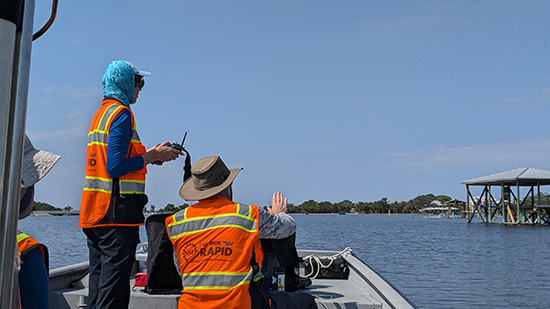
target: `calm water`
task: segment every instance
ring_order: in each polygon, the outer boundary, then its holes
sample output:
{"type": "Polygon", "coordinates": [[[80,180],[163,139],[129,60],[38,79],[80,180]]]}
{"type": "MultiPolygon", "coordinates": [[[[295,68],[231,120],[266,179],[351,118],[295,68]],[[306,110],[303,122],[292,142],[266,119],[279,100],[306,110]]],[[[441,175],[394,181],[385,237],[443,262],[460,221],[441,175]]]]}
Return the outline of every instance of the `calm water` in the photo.
{"type": "MultiPolygon", "coordinates": [[[[487,225],[479,223],[466,224],[465,219],[428,219],[421,216],[399,215],[296,215],[295,218],[298,224],[297,247],[306,249],[340,250],[349,246],[365,262],[402,292],[407,298],[420,308],[550,308],[550,268],[547,261],[550,256],[550,246],[545,241],[550,238],[550,227],[487,225]]],[[[68,217],[31,217],[20,221],[20,229],[47,245],[50,251],[51,268],[86,261],[88,255],[84,233],[78,228],[78,216],[68,217]]],[[[142,241],[147,241],[142,230],[142,241]]]]}

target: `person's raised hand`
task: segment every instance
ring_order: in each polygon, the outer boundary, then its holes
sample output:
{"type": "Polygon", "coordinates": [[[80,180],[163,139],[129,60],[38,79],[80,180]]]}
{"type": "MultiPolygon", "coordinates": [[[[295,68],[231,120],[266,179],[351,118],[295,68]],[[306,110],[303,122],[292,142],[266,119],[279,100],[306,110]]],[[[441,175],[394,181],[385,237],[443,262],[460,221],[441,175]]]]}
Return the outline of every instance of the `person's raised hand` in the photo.
{"type": "Polygon", "coordinates": [[[287,202],[288,198],[284,198],[283,194],[280,192],[275,192],[273,195],[272,202],[272,206],[267,209],[270,214],[277,214],[283,212],[287,213],[287,202]]]}

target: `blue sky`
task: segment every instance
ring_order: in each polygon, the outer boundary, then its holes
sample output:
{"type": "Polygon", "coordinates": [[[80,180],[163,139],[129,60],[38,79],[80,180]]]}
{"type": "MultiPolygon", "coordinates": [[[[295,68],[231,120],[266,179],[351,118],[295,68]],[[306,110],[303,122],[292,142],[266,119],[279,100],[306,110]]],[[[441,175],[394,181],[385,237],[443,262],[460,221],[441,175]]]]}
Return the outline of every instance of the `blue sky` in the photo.
{"type": "MultiPolygon", "coordinates": [[[[219,154],[229,167],[245,167],[234,183],[235,201],[267,206],[274,191],[281,190],[295,205],[307,200],[339,202],[347,198],[353,202],[378,200],[385,197],[392,201],[408,200],[425,193],[442,194],[465,200],[467,191],[460,181],[520,167],[550,168],[550,140],[548,120],[550,113],[550,2],[540,1],[149,1],[60,1],[56,22],[46,34],[33,43],[27,125],[27,132],[37,147],[63,155],[61,161],[37,187],[36,199],[59,207],[79,205],[84,176],[85,151],[89,122],[102,101],[101,78],[110,60],[126,59],[141,69],[153,72],[133,109],[142,141],[149,147],[164,140],[179,141],[187,130],[186,146],[194,162],[203,156],[219,154]]],[[[168,203],[183,204],[177,193],[181,184],[183,159],[149,169],[147,188],[150,203],[162,208],[168,203]]],[[[36,31],[49,19],[50,2],[37,0],[35,18],[36,31]]]]}

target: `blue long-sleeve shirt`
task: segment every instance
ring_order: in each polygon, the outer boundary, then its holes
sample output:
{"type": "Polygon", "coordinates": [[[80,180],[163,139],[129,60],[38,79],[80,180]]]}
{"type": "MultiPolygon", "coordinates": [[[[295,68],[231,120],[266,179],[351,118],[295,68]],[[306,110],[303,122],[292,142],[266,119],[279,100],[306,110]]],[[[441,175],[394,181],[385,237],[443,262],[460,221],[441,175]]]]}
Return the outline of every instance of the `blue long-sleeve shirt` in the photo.
{"type": "Polygon", "coordinates": [[[144,165],[144,160],[142,156],[138,156],[133,158],[127,158],[129,145],[132,135],[132,129],[131,116],[129,110],[122,110],[115,118],[112,123],[109,131],[109,135],[107,147],[107,161],[106,163],[107,171],[111,178],[119,177],[142,169],[144,165]]]}

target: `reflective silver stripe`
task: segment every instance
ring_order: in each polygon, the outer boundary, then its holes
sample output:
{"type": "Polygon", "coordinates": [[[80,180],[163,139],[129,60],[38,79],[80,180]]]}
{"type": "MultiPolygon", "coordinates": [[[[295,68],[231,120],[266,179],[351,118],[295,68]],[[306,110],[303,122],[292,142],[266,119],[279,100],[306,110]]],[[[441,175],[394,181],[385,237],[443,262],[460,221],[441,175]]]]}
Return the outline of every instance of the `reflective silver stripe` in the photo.
{"type": "Polygon", "coordinates": [[[93,129],[88,135],[88,144],[95,143],[106,144],[108,140],[108,135],[105,129],[109,120],[112,115],[117,109],[122,108],[119,104],[114,104],[106,109],[101,118],[97,128],[93,129]]]}
{"type": "MultiPolygon", "coordinates": [[[[106,130],[108,122],[112,116],[112,114],[120,108],[123,108],[119,105],[116,104],[106,109],[97,128],[90,132],[88,136],[88,143],[101,143],[106,144],[108,141],[108,133],[106,130]]],[[[141,143],[141,141],[138,133],[135,129],[135,125],[133,123],[131,141],[135,143],[141,143]]]]}
{"type": "MultiPolygon", "coordinates": [[[[108,136],[107,128],[107,124],[111,118],[114,112],[123,107],[117,104],[110,106],[106,109],[101,118],[99,125],[93,131],[88,134],[88,144],[93,143],[107,144],[108,136]]],[[[141,139],[140,139],[139,135],[135,129],[135,123],[132,123],[132,133],[131,142],[136,143],[141,143],[141,139]]]]}
{"type": "Polygon", "coordinates": [[[182,275],[183,279],[184,290],[187,289],[214,289],[223,290],[230,289],[243,284],[248,284],[252,278],[253,274],[252,270],[246,274],[238,273],[221,273],[223,272],[215,273],[196,273],[184,274],[182,275]]]}
{"type": "MultiPolygon", "coordinates": [[[[91,191],[103,191],[107,193],[111,193],[112,187],[112,179],[94,178],[86,177],[85,182],[84,189],[91,191]]],[[[120,180],[120,194],[143,194],[145,191],[145,181],[126,180],[120,180]]]]}
{"type": "Polygon", "coordinates": [[[133,180],[122,180],[121,178],[120,183],[120,194],[132,194],[134,193],[139,194],[143,194],[145,191],[145,182],[137,182],[133,180]]]}
{"type": "Polygon", "coordinates": [[[103,131],[107,130],[106,129],[107,123],[109,120],[111,116],[117,109],[122,108],[124,108],[122,106],[117,104],[113,104],[112,106],[108,107],[106,111],[105,111],[99,124],[97,129],[103,131]]]}
{"type": "Polygon", "coordinates": [[[131,138],[132,142],[135,142],[140,143],[141,141],[139,136],[136,130],[133,130],[132,132],[132,136],[131,138]]]}
{"type": "MultiPolygon", "coordinates": [[[[122,108],[121,106],[117,105],[113,105],[107,109],[102,118],[101,122],[98,127],[99,132],[100,131],[106,131],[107,125],[108,120],[109,120],[114,112],[118,110],[118,108],[122,108]]],[[[132,134],[131,138],[132,142],[134,142],[141,143],[140,138],[136,130],[135,129],[135,125],[136,124],[132,123],[132,134]]],[[[106,134],[103,138],[103,139],[105,143],[107,142],[106,138],[106,134]]]]}
{"type": "Polygon", "coordinates": [[[256,231],[256,224],[255,220],[248,218],[244,218],[235,214],[226,214],[217,216],[203,217],[187,219],[169,226],[168,230],[169,230],[170,237],[177,237],[182,234],[202,231],[208,229],[227,227],[234,227],[241,228],[252,233],[256,231]]]}
{"type": "Polygon", "coordinates": [[[104,192],[111,193],[112,183],[111,179],[90,178],[86,177],[84,187],[85,190],[104,191],[104,192]]]}
{"type": "Polygon", "coordinates": [[[250,206],[246,204],[237,203],[238,213],[244,216],[250,216],[250,206]]]}
{"type": "Polygon", "coordinates": [[[185,219],[186,215],[187,207],[184,211],[180,211],[176,213],[174,219],[174,223],[176,223],[185,219]]]}
{"type": "Polygon", "coordinates": [[[88,143],[98,142],[101,143],[107,143],[107,134],[101,133],[94,131],[95,132],[91,132],[88,136],[88,143]]]}
{"type": "MultiPolygon", "coordinates": [[[[236,204],[237,208],[237,213],[238,213],[244,216],[250,216],[250,206],[245,204],[238,203],[236,204]]],[[[186,217],[186,211],[179,211],[181,212],[176,213],[174,222],[177,222],[185,219],[186,217]]]]}

